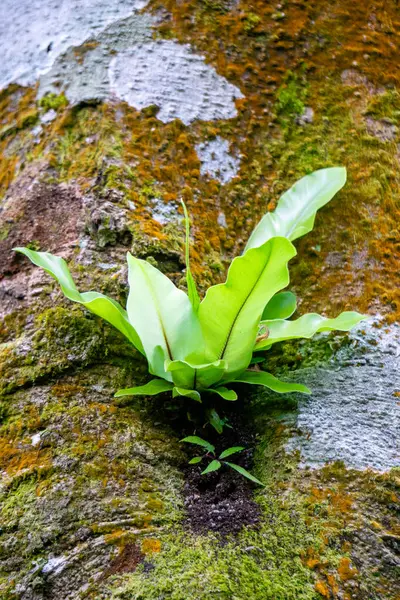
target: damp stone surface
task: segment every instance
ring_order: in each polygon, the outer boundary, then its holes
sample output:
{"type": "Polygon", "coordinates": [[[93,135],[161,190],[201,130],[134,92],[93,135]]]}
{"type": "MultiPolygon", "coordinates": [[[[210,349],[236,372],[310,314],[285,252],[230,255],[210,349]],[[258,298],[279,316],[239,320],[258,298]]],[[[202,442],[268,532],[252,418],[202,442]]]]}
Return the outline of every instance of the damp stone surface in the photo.
{"type": "Polygon", "coordinates": [[[114,22],[105,29],[81,45],[69,47],[66,51],[59,55],[50,69],[40,77],[38,96],[42,97],[49,93],[59,94],[60,86],[71,104],[82,102],[98,101],[107,100],[110,96],[109,64],[116,52],[131,48],[140,43],[151,41],[152,37],[152,25],[153,21],[151,15],[134,13],[128,17],[114,22]]]}
{"type": "MultiPolygon", "coordinates": [[[[38,1],[2,1],[0,11],[2,81],[17,81],[21,57],[28,56],[25,77],[36,85],[24,89],[12,84],[0,94],[0,481],[0,599],[67,600],[86,598],[204,600],[235,598],[295,600],[399,600],[399,471],[394,458],[399,399],[397,356],[400,310],[399,225],[400,26],[396,0],[319,2],[251,3],[154,0],[141,12],[135,12],[136,3],[86,0],[38,1]],[[243,405],[229,402],[228,415],[238,410],[256,432],[251,470],[266,486],[247,485],[262,514],[256,528],[246,526],[224,544],[215,531],[199,535],[189,525],[184,500],[189,449],[178,441],[196,431],[183,412],[178,415],[171,398],[114,398],[116,389],[142,385],[149,379],[146,363],[117,331],[64,298],[55,280],[21,256],[13,256],[12,247],[28,245],[66,258],[79,290],[97,290],[126,306],[127,289],[126,251],[159,266],[179,287],[184,287],[184,230],[179,202],[183,198],[190,214],[192,271],[200,292],[223,281],[230,259],[240,254],[253,227],[287,189],[308,172],[334,165],[347,166],[348,184],[317,216],[313,232],[296,241],[298,256],[291,264],[291,289],[299,299],[299,313],[316,312],[333,317],[345,310],[384,315],[386,321],[362,326],[355,335],[324,335],[270,349],[265,369],[284,379],[302,380],[313,389],[312,397],[285,395],[273,400],[259,388],[238,388],[243,405]],[[162,38],[184,53],[196,52],[201,66],[216,76],[210,79],[210,97],[215,99],[215,80],[235,84],[246,97],[234,102],[222,95],[223,115],[237,113],[234,119],[160,122],[164,102],[140,112],[110,93],[110,62],[162,38]],[[239,174],[225,185],[202,173],[195,145],[219,137],[230,141],[230,153],[241,160],[239,174]],[[75,19],[92,6],[92,23],[81,36],[75,19]],[[74,31],[64,43],[55,45],[64,21],[74,31]],[[32,48],[32,29],[51,33],[32,48]],[[41,97],[47,83],[56,96],[41,97]],[[76,11],[65,21],[62,11],[76,11]]],[[[210,488],[220,489],[222,470],[209,474],[210,488]]],[[[223,518],[218,504],[208,512],[223,518]]],[[[165,103],[176,89],[165,87],[165,103]]]]}
{"type": "Polygon", "coordinates": [[[133,11],[141,9],[146,5],[146,0],[110,0],[106,2],[102,0],[71,0],[67,2],[59,0],[3,0],[0,4],[0,45],[2,60],[0,66],[0,90],[11,83],[17,83],[21,85],[33,85],[39,76],[50,68],[58,56],[64,52],[67,48],[81,44],[87,39],[99,33],[113,22],[128,17],[133,11]]]}
{"type": "Polygon", "coordinates": [[[288,443],[288,450],[300,449],[303,466],[318,468],[326,463],[341,460],[350,468],[386,471],[399,465],[400,447],[400,399],[400,328],[398,324],[376,328],[373,323],[360,325],[350,336],[351,344],[336,355],[329,366],[309,367],[296,371],[295,380],[305,384],[313,391],[309,397],[299,396],[298,415],[287,415],[286,423],[294,425],[298,433],[288,443]]]}
{"type": "Polygon", "coordinates": [[[202,176],[209,176],[219,181],[224,184],[227,183],[237,175],[240,167],[240,160],[232,155],[229,150],[229,141],[218,136],[215,139],[196,145],[196,150],[201,162],[201,167],[200,171],[202,176]]]}
{"type": "Polygon", "coordinates": [[[228,119],[235,117],[237,112],[234,100],[243,97],[239,89],[217,74],[214,68],[206,64],[202,56],[194,53],[189,45],[180,44],[171,40],[158,40],[143,44],[117,54],[110,63],[111,93],[139,110],[152,105],[158,106],[157,118],[166,123],[178,118],[186,125],[197,119],[206,120],[228,119]]]}

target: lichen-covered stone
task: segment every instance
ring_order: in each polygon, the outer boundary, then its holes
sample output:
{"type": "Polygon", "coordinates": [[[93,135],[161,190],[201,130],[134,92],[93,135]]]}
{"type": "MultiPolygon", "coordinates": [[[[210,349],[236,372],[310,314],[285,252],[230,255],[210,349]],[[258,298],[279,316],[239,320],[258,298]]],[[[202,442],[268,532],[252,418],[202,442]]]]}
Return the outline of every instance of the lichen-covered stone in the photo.
{"type": "Polygon", "coordinates": [[[174,599],[202,598],[396,600],[398,592],[398,468],[394,468],[398,381],[398,321],[400,308],[398,147],[400,110],[399,19],[396,1],[313,3],[289,0],[278,6],[258,0],[252,3],[152,0],[140,15],[145,2],[71,2],[60,12],[54,2],[43,19],[44,2],[1,3],[0,42],[7,58],[0,68],[5,89],[0,92],[0,456],[1,473],[0,595],[8,600],[73,600],[81,598],[174,599]],[[222,542],[217,534],[193,534],[185,524],[182,495],[184,462],[174,410],[163,410],[156,401],[118,403],[112,396],[117,388],[147,381],[146,363],[112,328],[67,302],[48,276],[11,253],[12,246],[26,245],[59,253],[67,259],[80,289],[103,291],[124,304],[127,295],[125,257],[127,249],[156,265],[184,288],[183,228],[179,201],[184,198],[192,219],[192,267],[201,292],[224,277],[229,259],[240,252],[255,222],[297,178],[319,167],[346,164],[350,178],[345,189],[318,215],[314,232],[297,243],[298,255],[291,267],[293,287],[299,297],[298,315],[313,309],[331,315],[348,308],[382,315],[381,327],[351,336],[322,336],[314,343],[283,344],[267,354],[268,368],[285,377],[311,380],[316,395],[305,402],[254,393],[242,410],[259,435],[253,471],[268,485],[254,494],[262,513],[259,525],[222,542]],[[218,152],[211,156],[215,140],[224,140],[223,161],[228,154],[241,162],[224,175],[218,152]],[[156,81],[149,67],[166,57],[177,64],[156,81]],[[350,425],[365,442],[354,454],[343,453],[343,444],[352,445],[350,425]],[[201,148],[211,148],[208,170],[201,148]],[[131,67],[141,69],[135,85],[131,67]],[[109,96],[112,80],[119,99],[109,96]],[[344,460],[323,466],[326,458],[344,460]]]}

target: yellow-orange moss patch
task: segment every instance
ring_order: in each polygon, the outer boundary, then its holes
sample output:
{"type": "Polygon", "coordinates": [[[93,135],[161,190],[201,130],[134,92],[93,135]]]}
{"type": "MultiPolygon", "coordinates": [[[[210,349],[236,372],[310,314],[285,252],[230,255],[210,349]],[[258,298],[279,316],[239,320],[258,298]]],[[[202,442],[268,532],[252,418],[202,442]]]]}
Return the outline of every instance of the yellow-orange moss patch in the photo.
{"type": "Polygon", "coordinates": [[[161,543],[159,540],[152,538],[145,538],[142,540],[141,549],[144,554],[146,554],[159,553],[161,549],[161,543]]]}

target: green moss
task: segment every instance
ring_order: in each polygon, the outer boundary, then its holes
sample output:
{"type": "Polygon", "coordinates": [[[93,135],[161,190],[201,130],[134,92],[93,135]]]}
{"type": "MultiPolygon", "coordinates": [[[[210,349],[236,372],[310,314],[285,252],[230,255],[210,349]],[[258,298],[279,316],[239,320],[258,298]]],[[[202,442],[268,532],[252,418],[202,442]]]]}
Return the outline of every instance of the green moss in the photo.
{"type": "MultiPolygon", "coordinates": [[[[97,176],[99,172],[107,166],[107,160],[114,160],[119,158],[121,154],[120,132],[114,121],[114,110],[104,105],[99,108],[91,106],[75,106],[63,112],[60,118],[55,124],[56,146],[52,160],[53,164],[58,170],[62,180],[97,176]]],[[[121,167],[122,173],[125,169],[121,167]]]]}
{"type": "Polygon", "coordinates": [[[154,567],[149,573],[139,567],[137,574],[132,575],[120,590],[114,593],[113,597],[140,600],[150,600],[161,598],[176,600],[185,600],[189,597],[195,600],[202,600],[243,598],[284,600],[308,600],[320,598],[315,592],[312,574],[302,563],[299,554],[301,550],[305,551],[308,544],[312,543],[313,536],[304,523],[293,523],[289,512],[282,511],[278,504],[269,502],[265,505],[264,521],[271,522],[272,526],[263,526],[259,532],[247,531],[238,538],[220,546],[218,538],[212,535],[204,536],[195,536],[176,528],[167,535],[160,536],[161,552],[151,560],[154,567]]]}
{"type": "Polygon", "coordinates": [[[36,124],[39,118],[39,114],[37,110],[33,108],[31,108],[20,114],[17,119],[17,125],[19,130],[31,127],[36,124]]]}
{"type": "MultiPolygon", "coordinates": [[[[299,310],[341,311],[345,302],[363,311],[379,297],[395,307],[397,234],[399,199],[396,144],[373,137],[365,129],[365,115],[399,121],[399,96],[395,88],[375,93],[397,70],[395,61],[385,62],[383,51],[389,51],[386,29],[396,10],[393,3],[385,7],[385,19],[377,10],[377,24],[368,40],[357,39],[357,29],[368,38],[369,32],[355,25],[357,16],[366,23],[365,3],[319,11],[302,3],[283,3],[282,12],[268,2],[254,4],[254,13],[231,9],[232,2],[211,0],[182,4],[165,0],[152,2],[152,10],[166,9],[172,18],[162,22],[163,36],[193,44],[224,77],[240,86],[246,99],[237,100],[238,117],[227,122],[195,122],[188,129],[177,121],[165,125],[154,119],[154,107],[141,114],[127,106],[66,109],[63,96],[46,96],[40,103],[41,110],[56,109],[59,114],[43,133],[44,141],[34,147],[33,156],[48,156],[59,179],[78,182],[85,192],[96,178],[96,195],[115,188],[123,193],[123,207],[136,205],[133,248],[137,255],[148,256],[179,282],[182,271],[182,236],[174,225],[162,227],[152,222],[150,207],[154,196],[175,204],[184,190],[194,222],[193,264],[200,284],[216,282],[225,272],[227,258],[239,251],[258,217],[299,177],[321,167],[345,163],[349,172],[349,184],[317,219],[315,233],[298,242],[300,261],[292,267],[292,276],[302,303],[299,310]],[[201,177],[194,144],[219,134],[227,138],[241,156],[241,172],[234,181],[222,186],[201,177]],[[370,97],[364,76],[348,86],[339,75],[355,61],[372,83],[370,97]],[[299,126],[294,117],[302,113],[306,102],[315,110],[314,122],[299,126]],[[366,252],[366,264],[346,272],[354,254],[366,252]],[[228,228],[216,227],[216,206],[226,214],[228,228]],[[298,60],[309,59],[308,79],[298,60]],[[340,254],[337,268],[329,252],[340,254]],[[367,50],[373,58],[362,59],[367,50]],[[284,75],[289,64],[293,71],[284,75]]],[[[61,515],[53,537],[47,538],[45,552],[73,547],[77,513],[87,526],[120,513],[146,508],[154,520],[162,513],[167,529],[156,534],[162,550],[127,578],[117,596],[148,599],[273,598],[277,600],[321,598],[314,588],[320,576],[325,583],[317,589],[326,592],[325,572],[334,572],[347,551],[340,544],[348,536],[343,488],[356,489],[359,519],[364,527],[369,514],[388,530],[392,528],[389,507],[395,504],[394,483],[348,472],[338,464],[313,474],[297,471],[296,460],[279,450],[279,432],[264,425],[272,416],[256,416],[261,437],[256,462],[256,474],[269,484],[257,497],[264,514],[259,530],[249,530],[222,546],[217,535],[196,536],[177,524],[181,475],[160,458],[174,448],[171,464],[180,464],[174,439],[150,437],[151,425],[134,416],[131,406],[109,411],[112,391],[146,375],[146,364],[137,362],[122,338],[79,309],[53,308],[36,319],[34,337],[9,344],[10,334],[20,335],[25,318],[3,326],[0,372],[5,389],[14,389],[83,365],[100,362],[96,369],[84,369],[70,380],[56,383],[48,393],[39,418],[29,417],[28,391],[22,390],[3,402],[3,440],[15,439],[15,451],[28,454],[25,464],[35,469],[36,452],[23,437],[45,425],[53,435],[47,439],[60,464],[67,464],[68,489],[75,485],[69,514],[64,511],[66,490],[52,474],[35,500],[34,482],[19,475],[7,498],[6,514],[14,528],[6,532],[1,544],[13,558],[22,556],[27,540],[40,540],[43,510],[46,522],[61,515]],[[104,377],[106,393],[97,383],[104,377]],[[60,506],[51,502],[59,492],[60,506]],[[339,509],[332,504],[332,492],[339,509]]],[[[335,351],[330,338],[322,344],[285,344],[268,354],[269,367],[286,370],[330,360],[335,351]]],[[[17,110],[12,103],[1,112],[0,152],[9,157],[8,143],[17,132],[19,146],[32,144],[29,128],[36,120],[34,92],[17,110]],[[27,130],[18,134],[19,124],[27,130]]],[[[7,189],[17,167],[4,157],[0,188],[7,189]]],[[[115,293],[115,279],[104,283],[104,273],[90,273],[93,289],[108,287],[115,293]]],[[[29,560],[44,551],[36,546],[28,550],[29,560]]],[[[35,404],[42,407],[44,388],[39,389],[35,404]]],[[[381,597],[386,592],[367,592],[363,595],[381,597]]],[[[117,539],[129,532],[109,532],[117,539]]],[[[22,576],[14,573],[9,578],[19,581],[22,576]]],[[[325,595],[338,596],[331,588],[325,595]]]]}
{"type": "Polygon", "coordinates": [[[89,364],[106,357],[108,349],[105,339],[105,331],[103,324],[87,315],[79,308],[73,307],[68,310],[59,306],[46,310],[36,318],[34,335],[28,352],[20,352],[18,341],[4,343],[0,349],[0,391],[7,392],[47,376],[62,372],[73,364],[89,364]]]}
{"type": "Polygon", "coordinates": [[[73,307],[67,309],[58,306],[47,310],[36,318],[36,333],[33,339],[33,350],[48,358],[61,354],[74,352],[76,356],[87,354],[88,347],[100,346],[101,330],[97,321],[91,318],[79,308],[73,307]]]}
{"type": "Polygon", "coordinates": [[[261,18],[257,15],[254,13],[250,12],[246,14],[244,22],[244,29],[246,32],[250,32],[254,30],[261,21],[261,18]]]}
{"type": "Polygon", "coordinates": [[[64,93],[58,95],[54,93],[48,93],[39,100],[39,106],[45,110],[49,110],[52,109],[57,111],[64,108],[68,105],[68,101],[64,93]]]}
{"type": "Polygon", "coordinates": [[[18,521],[35,502],[36,498],[36,482],[34,478],[29,478],[16,487],[14,487],[11,491],[6,493],[2,501],[2,516],[5,524],[9,529],[18,524],[18,521]]]}
{"type": "MultiPolygon", "coordinates": [[[[146,562],[133,573],[108,583],[108,597],[130,600],[186,600],[190,597],[196,600],[232,599],[317,600],[323,596],[336,598],[341,585],[350,594],[353,582],[346,579],[346,566],[351,565],[350,544],[344,540],[350,524],[365,523],[365,515],[370,514],[380,522],[373,525],[378,528],[383,520],[388,526],[393,519],[392,513],[396,486],[396,473],[381,476],[371,472],[362,473],[350,471],[341,463],[335,463],[317,471],[298,471],[298,456],[286,454],[283,448],[287,433],[273,416],[278,410],[262,408],[255,402],[251,413],[261,435],[255,459],[255,474],[266,482],[266,488],[256,494],[256,498],[262,510],[261,521],[257,529],[246,528],[235,538],[229,538],[222,543],[218,534],[195,535],[177,523],[169,524],[156,538],[160,545],[160,552],[146,557],[146,562]],[[357,489],[357,504],[352,494],[357,489]]],[[[371,595],[380,581],[376,578],[362,575],[371,595]]]]}
{"type": "MultiPolygon", "coordinates": [[[[218,538],[210,535],[194,537],[181,530],[161,537],[161,552],[151,560],[154,568],[147,574],[142,566],[113,597],[134,600],[152,600],[157,599],[186,600],[190,597],[194,600],[234,599],[248,598],[263,600],[267,598],[277,600],[309,600],[318,598],[307,569],[302,566],[293,546],[287,555],[288,548],[275,535],[279,530],[279,525],[274,534],[274,539],[267,539],[271,531],[264,531],[264,538],[249,532],[239,540],[220,546],[218,538]]],[[[287,536],[287,524],[281,522],[282,532],[287,536]]],[[[275,518],[276,514],[270,513],[270,517],[275,518]]]]}
{"type": "Polygon", "coordinates": [[[289,467],[294,462],[289,458],[274,464],[277,449],[267,441],[259,446],[257,463],[261,468],[257,474],[262,476],[267,483],[265,490],[256,495],[262,511],[261,523],[257,529],[244,529],[237,538],[230,538],[221,545],[219,536],[213,534],[205,535],[193,535],[176,524],[160,536],[161,552],[152,558],[152,570],[142,567],[125,579],[123,585],[113,591],[113,597],[134,600],[153,600],[157,599],[186,600],[190,597],[195,600],[234,599],[250,598],[254,600],[312,600],[320,597],[315,590],[315,579],[313,573],[305,564],[305,557],[311,552],[329,559],[331,566],[339,562],[334,552],[326,549],[322,540],[322,521],[309,519],[309,509],[301,494],[294,490],[283,492],[282,484],[289,467]]]}
{"type": "Polygon", "coordinates": [[[10,226],[6,224],[0,227],[0,242],[6,240],[8,236],[10,230],[10,226]]]}
{"type": "Polygon", "coordinates": [[[35,108],[31,108],[24,111],[17,115],[16,120],[6,125],[0,129],[0,141],[1,141],[11,136],[13,136],[20,131],[27,129],[31,127],[36,124],[39,118],[39,113],[35,108]]]}
{"type": "Polygon", "coordinates": [[[389,89],[382,94],[378,94],[371,98],[365,111],[367,115],[370,115],[376,118],[385,118],[390,119],[396,124],[400,122],[400,93],[395,89],[389,89]]]}
{"type": "Polygon", "coordinates": [[[36,240],[32,240],[26,244],[26,247],[32,250],[36,251],[40,251],[40,242],[36,240]]]}
{"type": "Polygon", "coordinates": [[[304,102],[307,96],[307,88],[301,78],[297,75],[289,71],[286,75],[283,83],[277,91],[276,98],[276,110],[279,115],[292,117],[303,113],[305,107],[304,102]]]}
{"type": "Polygon", "coordinates": [[[201,0],[201,4],[207,9],[218,13],[224,13],[230,10],[230,4],[229,0],[201,0]]]}

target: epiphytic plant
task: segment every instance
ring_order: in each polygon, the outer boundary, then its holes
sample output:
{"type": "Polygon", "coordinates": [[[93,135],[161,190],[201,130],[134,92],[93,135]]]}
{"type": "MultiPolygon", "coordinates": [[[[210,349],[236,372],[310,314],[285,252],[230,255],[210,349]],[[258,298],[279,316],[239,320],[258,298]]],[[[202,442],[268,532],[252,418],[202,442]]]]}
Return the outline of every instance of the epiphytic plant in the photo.
{"type": "MultiPolygon", "coordinates": [[[[225,283],[210,287],[201,302],[191,272],[189,258],[189,221],[186,208],[183,204],[186,226],[186,266],[187,294],[178,288],[163,274],[148,262],[127,254],[129,289],[126,311],[114,300],[96,292],[78,292],[64,259],[45,252],[37,252],[27,248],[16,248],[57,280],[66,297],[81,304],[116,327],[147,358],[149,372],[157,378],[142,386],[119,390],[115,396],[136,395],[154,395],[171,390],[173,397],[186,397],[201,403],[203,394],[215,394],[227,401],[237,400],[237,393],[230,387],[236,382],[260,385],[279,393],[294,392],[311,393],[304,385],[284,382],[269,373],[251,368],[254,352],[268,349],[277,342],[294,338],[310,338],[318,332],[334,330],[348,331],[365,317],[355,312],[344,312],[335,318],[327,318],[311,313],[289,321],[296,308],[296,298],[290,291],[281,292],[289,283],[288,261],[297,254],[292,242],[312,230],[317,210],[329,202],[346,182],[346,169],[337,167],[320,170],[304,177],[281,197],[275,210],[266,214],[253,231],[242,255],[235,258],[231,263],[225,283]]],[[[214,418],[209,421],[218,431],[222,431],[223,421],[214,409],[214,418]]]]}

